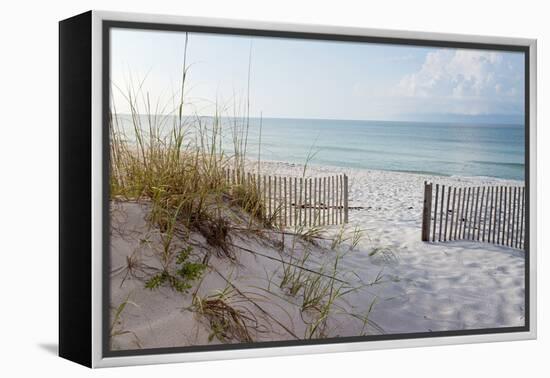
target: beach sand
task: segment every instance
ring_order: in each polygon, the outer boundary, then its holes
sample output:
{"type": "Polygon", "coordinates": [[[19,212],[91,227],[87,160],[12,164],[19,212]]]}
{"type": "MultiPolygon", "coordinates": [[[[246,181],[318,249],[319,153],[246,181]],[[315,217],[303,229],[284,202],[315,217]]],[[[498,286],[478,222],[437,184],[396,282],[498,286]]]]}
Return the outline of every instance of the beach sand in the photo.
{"type": "MultiPolygon", "coordinates": [[[[350,178],[348,235],[355,226],[365,230],[365,236],[353,250],[349,250],[351,241],[344,241],[337,251],[330,250],[330,241],[321,240],[314,245],[295,241],[293,237],[275,233],[269,234],[273,244],[245,233],[232,236],[237,263],[213,256],[197,295],[210,295],[232,283],[235,305],[251,316],[250,338],[255,341],[292,340],[309,337],[317,315],[300,311],[300,298],[291,296],[279,286],[283,265],[279,260],[288,261],[288,252],[280,252],[281,245],[297,254],[312,253],[306,265],[310,270],[326,272],[339,255],[338,278],[354,289],[338,300],[322,333],[315,333],[312,337],[328,337],[513,327],[524,325],[524,252],[506,247],[472,241],[457,241],[442,243],[421,242],[420,237],[424,181],[458,186],[524,184],[516,181],[474,177],[445,177],[397,172],[314,166],[307,167],[306,176],[321,176],[345,173],[350,178]]],[[[146,220],[148,203],[112,202],[111,260],[111,305],[114,309],[127,299],[128,303],[114,326],[113,349],[125,349],[204,345],[221,342],[212,333],[208,319],[190,310],[192,299],[190,293],[182,295],[167,287],[152,291],[144,288],[143,278],[149,268],[159,266],[155,256],[159,242],[158,231],[150,228],[146,220]],[[134,275],[127,274],[124,269],[127,256],[134,254],[144,270],[134,275]]],[[[303,166],[278,162],[263,162],[261,172],[282,175],[302,175],[303,166]]],[[[330,226],[325,232],[326,238],[335,235],[341,226],[330,226]]],[[[195,236],[197,245],[205,245],[200,236],[195,236]]],[[[197,258],[201,257],[201,249],[196,248],[197,258]]],[[[248,169],[256,169],[255,164],[250,162],[248,169]]]]}

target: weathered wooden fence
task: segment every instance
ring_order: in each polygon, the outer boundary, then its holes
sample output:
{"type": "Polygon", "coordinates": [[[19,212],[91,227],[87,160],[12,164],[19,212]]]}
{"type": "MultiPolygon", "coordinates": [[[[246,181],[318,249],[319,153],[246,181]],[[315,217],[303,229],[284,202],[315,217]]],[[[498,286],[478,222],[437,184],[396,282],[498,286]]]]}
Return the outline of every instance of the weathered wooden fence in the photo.
{"type": "Polygon", "coordinates": [[[231,169],[225,169],[225,179],[232,184],[239,184],[254,185],[262,198],[267,216],[278,224],[285,226],[313,226],[332,225],[348,223],[348,175],[340,175],[324,177],[287,177],[275,175],[264,175],[231,169]]]}
{"type": "Polygon", "coordinates": [[[442,242],[454,240],[471,240],[503,245],[519,249],[524,249],[525,237],[525,186],[493,186],[471,187],[454,187],[424,182],[424,201],[422,227],[422,241],[442,242]]]}

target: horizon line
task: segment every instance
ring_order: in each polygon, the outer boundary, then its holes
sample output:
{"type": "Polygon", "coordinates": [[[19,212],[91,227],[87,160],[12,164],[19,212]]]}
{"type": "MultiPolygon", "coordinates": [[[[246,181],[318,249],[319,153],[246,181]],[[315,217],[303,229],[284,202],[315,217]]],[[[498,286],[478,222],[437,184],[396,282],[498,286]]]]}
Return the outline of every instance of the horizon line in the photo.
{"type": "MultiPolygon", "coordinates": [[[[444,116],[469,118],[482,117],[497,117],[522,118],[521,123],[514,120],[510,122],[494,121],[485,120],[479,121],[466,119],[462,120],[439,121],[437,120],[414,120],[392,119],[374,119],[332,118],[310,117],[268,116],[270,117],[260,116],[249,116],[248,119],[272,119],[295,120],[307,120],[330,121],[359,122],[385,122],[408,123],[422,123],[445,124],[464,124],[466,123],[490,125],[525,125],[524,118],[526,114],[482,114],[476,115],[435,113],[427,116],[431,117],[446,117],[444,116]]],[[[168,117],[173,116],[177,117],[177,114],[162,114],[138,113],[139,115],[168,117]]],[[[182,114],[183,117],[208,117],[213,118],[215,115],[182,114]]],[[[246,119],[246,116],[241,116],[223,115],[219,118],[228,118],[232,119],[239,118],[246,119]]],[[[131,115],[131,113],[121,112],[113,114],[117,115],[131,115]]]]}

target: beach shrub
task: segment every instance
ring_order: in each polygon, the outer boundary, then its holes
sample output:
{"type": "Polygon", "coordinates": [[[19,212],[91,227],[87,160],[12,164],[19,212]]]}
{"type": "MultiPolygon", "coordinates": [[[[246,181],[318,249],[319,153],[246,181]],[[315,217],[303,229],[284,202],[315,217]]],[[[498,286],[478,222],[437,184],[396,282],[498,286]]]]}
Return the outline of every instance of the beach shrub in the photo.
{"type": "Polygon", "coordinates": [[[192,282],[200,278],[206,268],[205,264],[187,261],[192,251],[192,247],[189,246],[178,253],[176,260],[176,269],[174,275],[165,269],[150,278],[145,284],[145,288],[153,290],[159,288],[167,283],[175,290],[178,292],[183,293],[187,292],[192,286],[192,282]]]}

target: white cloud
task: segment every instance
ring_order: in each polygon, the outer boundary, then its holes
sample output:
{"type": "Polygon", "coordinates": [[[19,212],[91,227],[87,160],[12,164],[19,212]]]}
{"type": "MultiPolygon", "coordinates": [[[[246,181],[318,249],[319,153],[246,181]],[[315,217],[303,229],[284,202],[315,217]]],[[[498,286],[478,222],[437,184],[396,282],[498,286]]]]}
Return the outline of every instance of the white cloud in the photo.
{"type": "Polygon", "coordinates": [[[516,54],[484,51],[440,49],[427,54],[424,63],[418,71],[404,76],[399,82],[394,92],[396,96],[412,98],[418,111],[433,112],[445,112],[465,114],[518,113],[523,110],[523,66],[520,55],[516,54]]]}

